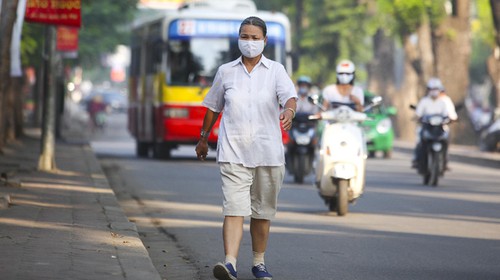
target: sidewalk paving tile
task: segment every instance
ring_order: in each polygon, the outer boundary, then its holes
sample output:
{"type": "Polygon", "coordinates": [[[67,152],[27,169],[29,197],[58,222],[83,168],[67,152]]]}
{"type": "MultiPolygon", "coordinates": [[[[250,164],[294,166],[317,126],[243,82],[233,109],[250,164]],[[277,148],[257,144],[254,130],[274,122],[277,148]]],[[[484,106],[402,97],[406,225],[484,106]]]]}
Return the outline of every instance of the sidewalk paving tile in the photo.
{"type": "Polygon", "coordinates": [[[121,209],[91,148],[85,141],[57,142],[55,157],[57,170],[50,172],[37,172],[40,142],[39,131],[31,129],[28,134],[19,141],[8,145],[0,157],[0,173],[5,173],[10,180],[18,179],[21,183],[21,187],[0,183],[0,194],[9,194],[11,202],[8,208],[0,210],[0,279],[14,280],[37,279],[161,279],[138,235],[135,225],[129,221],[121,209]]]}

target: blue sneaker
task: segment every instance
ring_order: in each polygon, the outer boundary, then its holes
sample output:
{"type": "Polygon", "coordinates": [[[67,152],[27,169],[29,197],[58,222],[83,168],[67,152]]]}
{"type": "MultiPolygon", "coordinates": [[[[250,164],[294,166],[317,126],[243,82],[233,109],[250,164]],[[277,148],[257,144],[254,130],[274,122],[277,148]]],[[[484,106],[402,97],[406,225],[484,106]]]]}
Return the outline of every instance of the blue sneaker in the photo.
{"type": "Polygon", "coordinates": [[[254,276],[257,280],[272,280],[272,275],[268,272],[266,266],[263,264],[261,263],[257,265],[252,267],[252,272],[254,276]]]}
{"type": "Polygon", "coordinates": [[[224,264],[220,262],[215,265],[213,269],[213,273],[214,277],[220,280],[237,280],[237,273],[232,264],[228,263],[224,264]]]}

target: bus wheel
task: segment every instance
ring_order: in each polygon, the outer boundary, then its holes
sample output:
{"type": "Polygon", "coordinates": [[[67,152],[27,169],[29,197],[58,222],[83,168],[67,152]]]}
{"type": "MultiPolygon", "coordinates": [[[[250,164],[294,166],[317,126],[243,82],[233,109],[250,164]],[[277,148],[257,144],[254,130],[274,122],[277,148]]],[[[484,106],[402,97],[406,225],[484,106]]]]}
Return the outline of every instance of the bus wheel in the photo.
{"type": "Polygon", "coordinates": [[[139,157],[147,157],[149,152],[149,144],[145,142],[136,141],[136,155],[139,157]]]}
{"type": "Polygon", "coordinates": [[[168,144],[164,143],[156,143],[154,144],[153,153],[153,157],[157,159],[167,159],[171,157],[171,148],[168,144]]]}

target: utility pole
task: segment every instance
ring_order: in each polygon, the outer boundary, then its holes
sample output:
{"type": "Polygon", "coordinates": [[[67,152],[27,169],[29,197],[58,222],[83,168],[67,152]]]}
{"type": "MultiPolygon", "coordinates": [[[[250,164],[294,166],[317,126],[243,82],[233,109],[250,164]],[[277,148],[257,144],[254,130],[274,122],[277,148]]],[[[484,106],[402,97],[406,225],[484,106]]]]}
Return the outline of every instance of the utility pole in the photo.
{"type": "Polygon", "coordinates": [[[43,105],[42,134],[41,145],[41,153],[39,160],[38,169],[42,171],[52,171],[56,169],[55,160],[55,121],[56,103],[55,105],[56,88],[54,71],[56,70],[57,66],[55,38],[55,26],[51,25],[47,25],[45,28],[46,36],[44,56],[46,88],[44,86],[43,105]]]}

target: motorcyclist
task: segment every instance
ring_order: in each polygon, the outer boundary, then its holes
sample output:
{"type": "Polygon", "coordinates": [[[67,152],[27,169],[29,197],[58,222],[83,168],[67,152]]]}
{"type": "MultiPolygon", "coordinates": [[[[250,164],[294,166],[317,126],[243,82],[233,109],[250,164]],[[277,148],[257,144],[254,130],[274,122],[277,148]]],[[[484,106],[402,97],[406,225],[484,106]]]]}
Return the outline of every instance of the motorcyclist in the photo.
{"type": "MultiPolygon", "coordinates": [[[[298,95],[296,111],[296,117],[293,121],[292,128],[292,133],[296,124],[300,126],[304,124],[304,118],[306,118],[310,115],[316,114],[319,110],[319,108],[308,100],[309,94],[312,94],[312,81],[310,77],[306,76],[301,76],[296,80],[297,86],[297,91],[298,95]]],[[[287,150],[285,155],[286,163],[286,167],[288,171],[294,174],[294,163],[292,161],[296,144],[293,138],[292,141],[288,141],[287,150]]],[[[311,139],[311,144],[316,146],[317,142],[315,134],[311,139]]],[[[310,122],[307,126],[315,126],[315,122],[310,122]]],[[[303,179],[299,179],[300,182],[303,179]]]]}
{"type": "MultiPolygon", "coordinates": [[[[427,94],[419,102],[416,108],[416,116],[419,120],[425,115],[440,115],[448,118],[452,121],[456,120],[457,116],[454,105],[450,98],[446,95],[444,87],[440,79],[432,76],[427,83],[427,94]]],[[[412,167],[417,169],[419,158],[421,154],[421,138],[420,136],[421,126],[417,126],[417,141],[412,162],[412,167]]],[[[445,168],[447,168],[447,158],[445,158],[445,168]]],[[[443,129],[448,130],[447,125],[443,129]]]]}
{"type": "Polygon", "coordinates": [[[308,101],[308,97],[311,91],[312,87],[312,81],[310,77],[306,76],[300,76],[297,80],[298,93],[297,108],[297,113],[308,113],[313,114],[317,113],[318,109],[318,107],[310,102],[308,101]]]}
{"type": "Polygon", "coordinates": [[[354,85],[355,77],[355,66],[353,62],[349,60],[343,60],[339,62],[336,68],[337,81],[336,84],[329,85],[323,89],[323,106],[326,108],[330,108],[331,102],[354,103],[355,105],[355,109],[362,112],[364,103],[364,94],[362,88],[358,86],[354,85]]]}
{"type": "Polygon", "coordinates": [[[103,103],[103,99],[102,95],[98,94],[93,96],[87,105],[87,111],[89,115],[90,119],[91,130],[95,130],[97,128],[101,128],[104,124],[104,115],[106,110],[106,106],[104,102],[103,103]]]}

